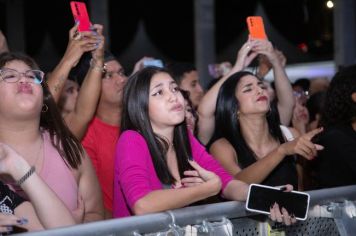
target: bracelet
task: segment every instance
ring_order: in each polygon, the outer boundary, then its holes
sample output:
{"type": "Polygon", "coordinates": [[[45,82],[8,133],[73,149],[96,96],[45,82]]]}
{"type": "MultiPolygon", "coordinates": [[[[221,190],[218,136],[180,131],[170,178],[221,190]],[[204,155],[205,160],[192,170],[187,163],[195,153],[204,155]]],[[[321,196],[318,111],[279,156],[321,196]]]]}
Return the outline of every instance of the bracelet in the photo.
{"type": "Polygon", "coordinates": [[[96,64],[96,60],[93,58],[91,58],[90,63],[89,63],[91,68],[94,70],[96,70],[100,72],[105,73],[106,69],[106,67],[104,63],[103,66],[100,66],[96,64]]]}
{"type": "Polygon", "coordinates": [[[28,172],[17,181],[17,185],[20,185],[26,181],[35,171],[35,166],[31,166],[31,167],[28,172]]]}

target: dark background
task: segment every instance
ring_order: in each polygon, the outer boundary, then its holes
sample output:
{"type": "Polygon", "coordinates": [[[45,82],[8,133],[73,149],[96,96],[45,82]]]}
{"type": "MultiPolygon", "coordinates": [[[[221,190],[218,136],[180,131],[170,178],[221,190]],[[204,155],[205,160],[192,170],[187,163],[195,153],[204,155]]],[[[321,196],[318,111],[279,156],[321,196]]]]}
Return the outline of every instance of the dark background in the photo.
{"type": "MultiPolygon", "coordinates": [[[[247,38],[245,18],[255,14],[258,6],[264,8],[266,29],[271,41],[285,53],[289,64],[304,62],[333,60],[333,10],[327,9],[325,0],[260,0],[215,0],[215,26],[216,58],[218,62],[228,60],[233,62],[238,49],[247,38]]],[[[126,1],[120,0],[109,0],[109,24],[110,50],[117,56],[124,65],[130,69],[135,61],[146,55],[160,58],[166,61],[176,60],[194,62],[194,0],[171,1],[157,0],[153,1],[135,0],[126,1]]],[[[69,1],[58,0],[54,1],[42,0],[24,1],[25,42],[25,51],[37,60],[44,70],[51,70],[63,54],[67,45],[68,33],[74,22],[70,10],[69,1]]],[[[6,34],[5,2],[0,0],[0,28],[6,34]]],[[[90,13],[90,1],[82,1],[87,3],[90,13]]],[[[9,44],[11,49],[11,40],[9,44]]]]}

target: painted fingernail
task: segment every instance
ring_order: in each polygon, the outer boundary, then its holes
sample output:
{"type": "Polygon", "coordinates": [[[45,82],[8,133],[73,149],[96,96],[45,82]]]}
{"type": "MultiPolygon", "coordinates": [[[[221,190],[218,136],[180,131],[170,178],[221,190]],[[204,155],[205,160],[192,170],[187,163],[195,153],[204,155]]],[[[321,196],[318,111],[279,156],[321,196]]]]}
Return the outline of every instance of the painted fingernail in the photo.
{"type": "Polygon", "coordinates": [[[24,218],[19,218],[21,219],[17,220],[17,223],[20,225],[24,225],[28,223],[28,219],[24,218]]]}

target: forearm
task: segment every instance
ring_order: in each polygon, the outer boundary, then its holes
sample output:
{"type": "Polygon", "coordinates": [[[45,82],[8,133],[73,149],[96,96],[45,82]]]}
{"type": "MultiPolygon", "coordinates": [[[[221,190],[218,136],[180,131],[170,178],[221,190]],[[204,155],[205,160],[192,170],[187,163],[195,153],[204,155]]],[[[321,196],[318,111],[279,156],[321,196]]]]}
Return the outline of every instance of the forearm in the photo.
{"type": "Polygon", "coordinates": [[[69,211],[64,204],[58,197],[37,174],[32,174],[21,186],[27,194],[33,206],[40,221],[45,228],[52,228],[64,226],[76,224],[75,223],[74,219],[69,211]]]}
{"type": "Polygon", "coordinates": [[[203,184],[193,187],[182,188],[178,189],[174,189],[156,190],[151,192],[136,202],[133,208],[135,215],[139,215],[157,212],[179,208],[185,207],[190,204],[206,198],[217,194],[219,192],[212,188],[210,183],[203,183],[203,184]]]}
{"type": "Polygon", "coordinates": [[[284,125],[289,125],[292,116],[293,110],[295,104],[295,100],[293,96],[293,92],[292,87],[284,68],[283,67],[280,63],[275,63],[273,66],[274,79],[275,83],[275,88],[276,94],[278,98],[278,109],[280,114],[281,122],[284,125]]]}
{"type": "Polygon", "coordinates": [[[203,144],[207,144],[213,134],[215,127],[215,114],[216,106],[218,95],[220,88],[225,81],[234,73],[238,72],[240,67],[235,65],[231,71],[226,75],[219,80],[211,89],[209,89],[202,99],[198,107],[198,113],[199,117],[198,124],[198,135],[199,139],[203,144]]]}
{"type": "Polygon", "coordinates": [[[235,179],[240,180],[244,182],[249,184],[254,183],[261,183],[285,157],[277,148],[270,153],[266,156],[247,167],[242,169],[234,177],[235,179]]]}
{"type": "Polygon", "coordinates": [[[75,107],[74,114],[81,119],[84,124],[86,124],[91,120],[95,113],[100,94],[101,88],[101,80],[103,71],[99,68],[103,68],[104,63],[103,60],[96,60],[94,67],[90,67],[84,80],[81,86],[78,96],[77,102],[75,107]]]}
{"type": "Polygon", "coordinates": [[[248,187],[249,185],[241,181],[237,180],[231,180],[225,188],[223,192],[224,199],[225,198],[230,200],[241,201],[246,201],[248,192],[248,187]]]}
{"type": "Polygon", "coordinates": [[[55,101],[58,102],[66,81],[73,66],[69,63],[63,58],[60,62],[51,73],[48,77],[47,83],[50,91],[55,101]]]}

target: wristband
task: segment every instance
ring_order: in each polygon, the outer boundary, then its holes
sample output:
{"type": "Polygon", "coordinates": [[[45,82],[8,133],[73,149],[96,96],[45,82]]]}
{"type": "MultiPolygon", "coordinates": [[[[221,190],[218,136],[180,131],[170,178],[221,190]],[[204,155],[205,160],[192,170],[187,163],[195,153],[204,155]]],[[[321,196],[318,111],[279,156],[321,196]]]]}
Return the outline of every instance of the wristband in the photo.
{"type": "Polygon", "coordinates": [[[94,70],[96,70],[100,72],[105,73],[106,69],[105,64],[102,65],[104,66],[100,66],[96,64],[96,60],[93,58],[91,58],[90,63],[89,63],[91,68],[94,70]]]}
{"type": "Polygon", "coordinates": [[[17,181],[17,185],[20,185],[26,181],[35,171],[35,166],[31,166],[31,167],[28,172],[17,181]]]}

